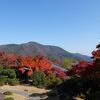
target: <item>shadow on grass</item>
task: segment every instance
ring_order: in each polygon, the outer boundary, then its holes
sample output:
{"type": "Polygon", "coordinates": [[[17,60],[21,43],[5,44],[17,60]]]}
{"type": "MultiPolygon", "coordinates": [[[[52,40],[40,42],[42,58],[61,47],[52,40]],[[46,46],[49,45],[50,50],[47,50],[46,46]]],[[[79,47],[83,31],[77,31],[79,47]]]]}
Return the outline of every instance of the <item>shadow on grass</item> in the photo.
{"type": "Polygon", "coordinates": [[[39,94],[38,93],[34,93],[29,96],[32,97],[38,97],[38,95],[41,99],[39,100],[60,100],[59,97],[55,96],[56,95],[49,96],[49,92],[45,93],[39,94]]]}
{"type": "Polygon", "coordinates": [[[39,96],[41,98],[45,97],[47,94],[47,93],[40,94],[38,93],[34,93],[28,96],[32,97],[36,97],[39,96]]]}

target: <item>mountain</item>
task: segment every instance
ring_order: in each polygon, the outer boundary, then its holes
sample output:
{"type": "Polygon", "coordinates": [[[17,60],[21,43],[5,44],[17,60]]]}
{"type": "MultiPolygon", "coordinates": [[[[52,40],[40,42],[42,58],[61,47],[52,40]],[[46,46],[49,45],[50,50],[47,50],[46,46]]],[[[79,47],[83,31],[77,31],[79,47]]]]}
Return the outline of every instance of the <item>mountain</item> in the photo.
{"type": "Polygon", "coordinates": [[[92,61],[92,60],[89,56],[78,53],[74,53],[75,57],[79,58],[86,61],[92,61]]]}
{"type": "Polygon", "coordinates": [[[12,44],[4,45],[0,45],[0,51],[3,52],[1,51],[8,53],[12,53],[17,55],[28,56],[33,56],[33,57],[37,55],[43,55],[51,59],[54,59],[61,60],[65,58],[74,58],[78,60],[84,60],[88,61],[86,60],[90,61],[91,60],[90,57],[86,56],[87,55],[83,55],[76,53],[77,54],[71,53],[59,47],[55,46],[48,45],[44,45],[34,42],[27,42],[29,43],[17,44],[12,44]]]}

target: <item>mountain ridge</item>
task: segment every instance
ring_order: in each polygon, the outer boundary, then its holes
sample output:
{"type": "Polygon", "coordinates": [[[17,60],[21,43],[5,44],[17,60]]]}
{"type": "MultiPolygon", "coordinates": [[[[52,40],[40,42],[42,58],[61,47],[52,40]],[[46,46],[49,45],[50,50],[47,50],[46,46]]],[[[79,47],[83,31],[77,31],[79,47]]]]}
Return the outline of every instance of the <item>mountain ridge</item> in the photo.
{"type": "Polygon", "coordinates": [[[2,51],[6,53],[12,53],[17,55],[28,56],[33,56],[33,57],[37,55],[42,55],[47,57],[51,59],[55,59],[62,60],[65,58],[74,58],[78,60],[84,60],[89,61],[91,60],[89,56],[84,55],[77,53],[72,53],[63,49],[63,48],[57,46],[49,45],[45,45],[35,42],[31,42],[33,41],[25,43],[19,44],[14,44],[0,45],[0,51],[2,51]]]}

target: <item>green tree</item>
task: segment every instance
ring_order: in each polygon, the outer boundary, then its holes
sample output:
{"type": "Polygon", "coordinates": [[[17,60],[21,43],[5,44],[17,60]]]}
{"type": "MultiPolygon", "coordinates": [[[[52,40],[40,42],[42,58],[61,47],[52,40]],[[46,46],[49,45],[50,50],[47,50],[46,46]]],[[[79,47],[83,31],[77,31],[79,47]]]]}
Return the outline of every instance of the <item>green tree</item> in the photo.
{"type": "Polygon", "coordinates": [[[0,64],[0,77],[2,74],[3,68],[0,64]]]}
{"type": "Polygon", "coordinates": [[[32,84],[38,87],[46,87],[47,83],[47,80],[45,75],[44,72],[40,71],[34,71],[34,73],[32,75],[32,80],[33,80],[32,84]]]}
{"type": "Polygon", "coordinates": [[[16,78],[16,75],[15,70],[11,69],[4,69],[2,70],[2,74],[3,76],[7,76],[7,77],[12,79],[16,78]]]}
{"type": "Polygon", "coordinates": [[[73,64],[77,61],[76,60],[72,58],[65,58],[63,62],[63,65],[65,69],[71,69],[73,64]]]}
{"type": "Polygon", "coordinates": [[[16,74],[14,69],[3,69],[1,66],[0,69],[0,85],[3,85],[9,82],[9,80],[15,80],[16,78],[16,74]]]}

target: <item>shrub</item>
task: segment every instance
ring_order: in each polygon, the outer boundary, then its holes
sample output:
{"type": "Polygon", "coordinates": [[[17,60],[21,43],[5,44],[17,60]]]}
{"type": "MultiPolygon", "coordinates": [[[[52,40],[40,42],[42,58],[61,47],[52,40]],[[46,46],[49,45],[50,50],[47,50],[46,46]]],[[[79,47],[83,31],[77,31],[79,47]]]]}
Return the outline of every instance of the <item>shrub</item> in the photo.
{"type": "Polygon", "coordinates": [[[61,84],[56,87],[58,95],[59,96],[61,100],[75,100],[73,98],[77,96],[81,96],[80,95],[83,89],[83,85],[82,80],[79,76],[75,75],[77,76],[73,76],[69,79],[65,81],[61,84]]]}
{"type": "Polygon", "coordinates": [[[9,85],[14,86],[19,85],[19,81],[16,79],[9,79],[8,82],[9,85]]]}
{"type": "Polygon", "coordinates": [[[7,80],[7,76],[0,76],[0,81],[2,81],[6,82],[7,80]]]}
{"type": "Polygon", "coordinates": [[[16,75],[15,70],[11,69],[3,69],[2,74],[2,75],[7,76],[7,77],[12,79],[16,78],[16,75]]]}
{"type": "Polygon", "coordinates": [[[47,82],[47,88],[49,89],[50,87],[50,89],[55,87],[63,82],[63,80],[57,77],[53,74],[51,74],[48,78],[47,76],[48,81],[47,79],[48,84],[47,82]]]}
{"type": "Polygon", "coordinates": [[[55,84],[58,85],[62,83],[63,82],[60,78],[56,78],[55,80],[55,84]]]}
{"type": "Polygon", "coordinates": [[[5,85],[7,81],[7,77],[5,76],[0,76],[0,86],[1,86],[5,85]]]}
{"type": "Polygon", "coordinates": [[[0,86],[1,86],[5,85],[5,82],[0,80],[0,86]]]}
{"type": "Polygon", "coordinates": [[[14,100],[14,98],[10,97],[8,97],[3,100],[14,100]]]}
{"type": "Polygon", "coordinates": [[[33,80],[32,84],[35,86],[42,88],[42,87],[46,87],[47,83],[47,80],[45,75],[44,72],[40,71],[35,71],[32,76],[32,80],[33,80]]]}
{"type": "Polygon", "coordinates": [[[2,94],[6,95],[12,95],[12,92],[8,91],[7,91],[2,94]]]}
{"type": "Polygon", "coordinates": [[[2,72],[3,68],[0,64],[0,75],[2,75],[2,72]]]}

